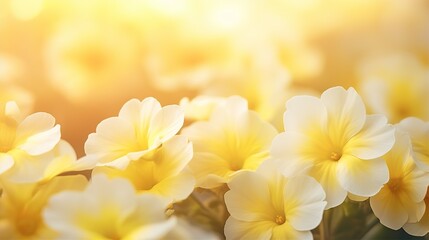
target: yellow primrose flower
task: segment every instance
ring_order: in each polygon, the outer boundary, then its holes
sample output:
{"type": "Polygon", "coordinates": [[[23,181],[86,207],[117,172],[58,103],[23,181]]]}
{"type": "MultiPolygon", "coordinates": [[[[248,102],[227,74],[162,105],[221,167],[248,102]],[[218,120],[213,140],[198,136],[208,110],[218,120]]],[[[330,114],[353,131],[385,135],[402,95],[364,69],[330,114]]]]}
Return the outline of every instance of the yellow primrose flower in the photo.
{"type": "Polygon", "coordinates": [[[96,98],[102,96],[107,96],[111,97],[110,92],[115,91],[118,93],[127,89],[131,84],[123,84],[124,80],[128,81],[133,78],[132,73],[137,71],[138,66],[137,53],[138,46],[131,35],[126,31],[114,26],[114,24],[107,24],[101,20],[91,18],[83,20],[79,20],[75,19],[62,24],[50,39],[46,47],[46,62],[48,67],[47,72],[51,81],[52,85],[60,91],[72,101],[83,101],[96,98]]]}
{"type": "Polygon", "coordinates": [[[417,118],[411,117],[403,120],[397,125],[398,128],[408,133],[410,136],[412,144],[413,155],[415,162],[418,167],[424,171],[429,172],[429,123],[417,118]]]}
{"type": "Polygon", "coordinates": [[[425,211],[425,204],[424,200],[429,183],[429,174],[417,168],[412,157],[411,150],[411,144],[409,136],[404,132],[397,130],[395,137],[396,139],[394,146],[384,157],[387,163],[389,170],[390,179],[376,195],[370,198],[371,207],[376,217],[379,218],[382,224],[392,229],[396,230],[402,227],[407,223],[416,223],[421,219],[425,211]]]}
{"type": "Polygon", "coordinates": [[[94,175],[90,183],[84,191],[66,191],[59,193],[51,198],[46,207],[43,214],[44,219],[47,225],[59,234],[59,239],[152,239],[157,239],[163,236],[174,227],[176,222],[175,218],[171,218],[167,219],[165,213],[168,203],[165,199],[155,195],[149,194],[144,194],[138,195],[129,181],[125,179],[117,179],[109,180],[102,174],[94,175]]]}
{"type": "Polygon", "coordinates": [[[255,111],[262,119],[271,123],[278,129],[282,129],[282,115],[284,111],[284,102],[290,97],[289,78],[288,72],[284,69],[270,61],[271,65],[259,63],[256,59],[258,59],[258,55],[254,56],[244,56],[243,59],[237,60],[238,66],[235,65],[229,76],[214,82],[209,85],[202,93],[208,96],[218,96],[227,97],[235,95],[241,96],[247,100],[249,109],[255,111]]]}
{"type": "Polygon", "coordinates": [[[228,210],[231,215],[228,219],[225,226],[225,234],[227,239],[312,239],[312,235],[310,231],[318,226],[321,221],[324,209],[326,205],[325,194],[320,184],[314,179],[305,175],[299,176],[289,177],[285,174],[281,173],[274,161],[268,160],[262,164],[260,168],[255,172],[242,172],[233,177],[228,184],[230,189],[225,195],[225,202],[228,210]]]}
{"type": "MultiPolygon", "coordinates": [[[[225,74],[225,68],[230,63],[234,53],[231,41],[228,37],[215,34],[206,26],[194,27],[190,28],[183,25],[178,26],[176,20],[175,24],[166,28],[162,25],[154,25],[159,27],[151,30],[151,38],[147,38],[146,47],[147,50],[143,58],[143,66],[151,81],[156,88],[167,91],[183,88],[192,89],[201,89],[206,86],[209,82],[213,81],[225,74]]],[[[192,25],[200,24],[193,21],[192,25]]]]}
{"type": "Polygon", "coordinates": [[[196,122],[183,130],[182,133],[192,141],[194,146],[194,157],[190,163],[190,167],[197,181],[196,186],[206,188],[214,188],[228,182],[231,177],[236,173],[243,170],[255,170],[264,160],[268,158],[270,145],[272,140],[277,133],[276,129],[268,123],[263,121],[255,112],[248,110],[246,99],[235,96],[227,99],[223,104],[219,104],[213,112],[209,120],[196,122]]]}
{"type": "Polygon", "coordinates": [[[0,174],[11,168],[14,164],[19,159],[23,152],[31,156],[37,156],[52,150],[59,141],[61,136],[59,125],[55,125],[55,118],[48,113],[40,112],[32,114],[20,121],[20,114],[19,109],[15,102],[8,102],[0,108],[0,174]]]}
{"type": "Polygon", "coordinates": [[[80,190],[84,188],[87,182],[86,178],[80,174],[75,176],[60,176],[43,183],[15,183],[9,182],[3,179],[0,186],[4,189],[0,201],[0,239],[52,239],[56,234],[46,226],[42,217],[42,212],[47,202],[51,196],[61,191],[68,190],[80,190]]]}
{"type": "Polygon", "coordinates": [[[194,189],[195,181],[193,175],[186,169],[187,165],[192,158],[192,145],[185,136],[174,136],[167,141],[149,158],[140,159],[135,161],[131,161],[129,165],[124,170],[105,166],[97,167],[93,170],[93,174],[103,173],[110,177],[118,177],[128,179],[134,186],[139,193],[145,192],[149,192],[161,195],[174,201],[182,200],[188,197],[194,189]]]}
{"type": "Polygon", "coordinates": [[[429,109],[427,105],[429,101],[429,96],[428,91],[429,87],[428,74],[428,68],[418,61],[416,57],[406,54],[393,55],[376,58],[365,61],[361,69],[362,87],[364,98],[371,110],[377,113],[384,114],[392,123],[396,123],[407,117],[415,116],[426,121],[429,120],[429,109]]]}
{"type": "Polygon", "coordinates": [[[308,96],[300,96],[294,97],[287,102],[286,111],[284,115],[284,124],[285,132],[279,134],[273,141],[271,152],[273,158],[282,160],[285,168],[297,164],[309,174],[319,181],[327,194],[327,209],[342,204],[348,192],[358,196],[369,197],[377,193],[384,183],[388,182],[388,170],[385,162],[380,157],[390,150],[394,142],[394,128],[388,125],[385,117],[378,115],[366,115],[365,107],[360,97],[352,87],[347,90],[341,87],[334,87],[325,91],[320,98],[308,96]]]}
{"type": "Polygon", "coordinates": [[[96,129],[96,133],[90,134],[85,144],[85,153],[88,155],[81,160],[87,161],[96,161],[98,166],[112,166],[121,169],[125,169],[131,160],[137,160],[141,158],[150,158],[150,154],[154,152],[163,143],[174,136],[179,131],[183,124],[184,120],[184,116],[183,112],[179,106],[173,105],[162,107],[156,99],[150,97],[141,101],[134,99],[128,101],[121,109],[118,116],[106,119],[99,123],[96,129]]]}
{"type": "Polygon", "coordinates": [[[15,162],[14,166],[2,175],[2,178],[15,182],[29,183],[34,182],[40,182],[49,180],[63,173],[71,171],[79,171],[94,168],[93,164],[87,161],[78,161],[76,154],[72,146],[64,140],[60,140],[56,146],[49,152],[36,156],[32,156],[22,151],[15,153],[15,162]]]}
{"type": "Polygon", "coordinates": [[[423,216],[418,222],[414,223],[408,223],[403,226],[403,229],[409,234],[416,236],[422,236],[426,235],[429,231],[429,189],[428,189],[424,200],[426,208],[423,216]]]}

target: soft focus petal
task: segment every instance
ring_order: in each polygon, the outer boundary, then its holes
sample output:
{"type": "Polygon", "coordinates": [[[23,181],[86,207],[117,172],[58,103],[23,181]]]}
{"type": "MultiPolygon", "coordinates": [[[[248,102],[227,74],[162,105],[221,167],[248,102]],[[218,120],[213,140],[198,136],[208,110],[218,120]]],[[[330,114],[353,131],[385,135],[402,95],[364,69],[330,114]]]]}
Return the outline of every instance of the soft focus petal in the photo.
{"type": "Polygon", "coordinates": [[[418,167],[427,172],[429,172],[429,122],[425,122],[422,120],[414,117],[410,117],[403,120],[398,124],[396,126],[403,131],[407,132],[411,138],[414,158],[416,163],[418,167]]]}
{"type": "Polygon", "coordinates": [[[18,129],[17,130],[17,134],[21,139],[25,139],[37,133],[48,131],[50,129],[54,127],[55,123],[55,118],[51,115],[47,113],[43,112],[39,112],[30,115],[25,118],[19,125],[18,129]]]}
{"type": "Polygon", "coordinates": [[[141,227],[141,228],[136,230],[122,239],[126,240],[145,239],[158,239],[162,237],[168,233],[176,224],[177,220],[173,217],[164,222],[156,223],[141,227]]]}
{"type": "Polygon", "coordinates": [[[237,118],[238,117],[243,113],[245,113],[248,109],[248,105],[247,100],[241,97],[237,96],[232,96],[228,98],[225,101],[221,102],[216,106],[211,115],[210,120],[211,121],[222,123],[230,123],[234,124],[239,122],[237,118]]]}
{"type": "Polygon", "coordinates": [[[255,240],[253,239],[267,240],[271,239],[272,235],[272,228],[274,227],[274,223],[269,221],[249,222],[244,222],[230,217],[226,222],[224,230],[225,235],[227,240],[255,240]]]}
{"type": "Polygon", "coordinates": [[[6,154],[0,153],[0,174],[1,174],[6,171],[10,169],[14,164],[14,160],[13,159],[10,155],[6,154]]]}
{"type": "MultiPolygon", "coordinates": [[[[37,133],[28,137],[23,143],[17,146],[19,148],[25,151],[31,155],[38,155],[46,152],[52,150],[54,147],[59,141],[61,137],[60,127],[61,126],[57,125],[56,126],[50,129],[43,132],[37,133]]],[[[23,133],[24,135],[29,133],[23,133]]],[[[19,132],[19,127],[18,130],[19,132]]]]}

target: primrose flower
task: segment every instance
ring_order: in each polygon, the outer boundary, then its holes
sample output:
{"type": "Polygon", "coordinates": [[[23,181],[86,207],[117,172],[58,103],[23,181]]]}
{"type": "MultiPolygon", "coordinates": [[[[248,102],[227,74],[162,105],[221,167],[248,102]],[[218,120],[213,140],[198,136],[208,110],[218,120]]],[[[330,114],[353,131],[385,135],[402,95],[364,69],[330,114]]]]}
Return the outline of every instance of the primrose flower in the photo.
{"type": "Polygon", "coordinates": [[[158,239],[170,231],[176,222],[175,218],[166,218],[165,211],[169,202],[158,196],[150,194],[144,194],[138,195],[129,181],[125,179],[117,179],[109,180],[101,174],[93,176],[91,182],[84,191],[66,191],[59,193],[51,198],[46,207],[43,214],[44,219],[47,225],[59,234],[59,239],[158,239]]]}
{"type": "Polygon", "coordinates": [[[96,128],[96,133],[90,134],[85,144],[85,153],[88,155],[81,160],[87,161],[96,161],[97,166],[110,166],[125,170],[130,161],[142,158],[150,158],[150,155],[163,143],[176,135],[182,126],[184,121],[184,116],[183,112],[179,106],[173,105],[162,107],[156,99],[150,97],[140,101],[136,99],[129,100],[121,109],[118,116],[109,118],[102,121],[96,128]]]}
{"type": "Polygon", "coordinates": [[[159,33],[152,36],[151,41],[147,41],[147,50],[143,59],[143,66],[154,86],[162,90],[173,90],[181,88],[194,89],[200,89],[206,86],[210,82],[220,78],[225,73],[225,69],[231,60],[233,53],[233,49],[231,45],[231,40],[223,36],[214,36],[207,26],[203,26],[191,29],[187,28],[180,28],[177,30],[172,30],[178,26],[174,26],[165,30],[162,26],[150,31],[159,33]]]}
{"type": "Polygon", "coordinates": [[[15,102],[7,102],[0,110],[0,174],[10,169],[20,157],[24,153],[33,156],[41,155],[53,149],[60,140],[61,134],[59,125],[55,125],[55,118],[48,113],[40,112],[32,114],[20,121],[20,112],[15,102]]]}
{"type": "Polygon", "coordinates": [[[78,191],[83,189],[86,185],[87,181],[85,177],[81,175],[73,176],[59,176],[42,183],[12,183],[2,178],[1,185],[3,192],[0,201],[0,239],[52,239],[56,237],[56,233],[47,227],[42,217],[42,212],[51,196],[59,192],[67,190],[74,190],[78,191]]]}
{"type": "Polygon", "coordinates": [[[112,178],[126,178],[131,182],[139,193],[146,192],[150,192],[156,194],[161,195],[174,201],[183,200],[189,196],[193,190],[195,185],[195,179],[186,167],[189,162],[192,158],[192,145],[185,136],[174,136],[164,143],[153,155],[150,159],[146,158],[133,161],[123,170],[105,166],[97,167],[93,170],[93,174],[103,173],[112,178]]]}
{"type": "Polygon", "coordinates": [[[410,136],[413,150],[414,160],[417,166],[424,171],[429,172],[429,123],[417,118],[411,117],[403,120],[397,125],[398,128],[408,133],[410,136]]]}
{"type": "Polygon", "coordinates": [[[231,215],[228,219],[225,226],[225,234],[227,239],[312,239],[312,235],[310,231],[318,226],[321,221],[324,209],[326,205],[325,194],[320,184],[314,179],[308,176],[300,176],[288,177],[288,175],[281,173],[275,164],[269,160],[262,164],[260,168],[255,172],[242,172],[233,177],[228,184],[230,189],[225,195],[225,202],[228,210],[231,215]]]}
{"type": "Polygon", "coordinates": [[[118,93],[129,89],[125,88],[130,84],[123,84],[123,80],[128,80],[132,79],[132,72],[136,71],[138,64],[136,51],[138,48],[132,36],[127,32],[119,28],[104,23],[100,20],[90,19],[90,21],[70,21],[61,25],[58,31],[54,33],[47,45],[46,54],[47,71],[52,84],[56,88],[72,101],[82,101],[97,98],[94,96],[105,96],[109,94],[114,90],[118,93]]]}
{"type": "Polygon", "coordinates": [[[365,100],[373,112],[384,114],[388,118],[390,122],[396,123],[407,117],[415,116],[428,122],[429,118],[429,108],[426,106],[429,101],[429,96],[428,91],[429,87],[428,74],[428,68],[414,56],[402,53],[393,55],[380,57],[365,61],[361,69],[362,83],[362,88],[365,100]]]}
{"type": "Polygon", "coordinates": [[[194,146],[194,156],[189,165],[196,179],[198,187],[209,188],[214,188],[228,182],[231,177],[236,173],[243,170],[255,170],[262,162],[268,158],[270,145],[272,140],[277,133],[276,129],[268,123],[263,121],[255,112],[248,110],[246,99],[235,96],[227,99],[223,104],[219,104],[213,112],[209,120],[196,122],[183,130],[182,134],[189,137],[194,146]]]}
{"type": "Polygon", "coordinates": [[[414,223],[408,223],[403,226],[403,229],[409,234],[416,236],[422,236],[426,235],[429,231],[429,189],[428,189],[425,196],[424,200],[426,208],[423,216],[418,222],[414,223]]]}
{"type": "Polygon", "coordinates": [[[375,195],[388,180],[388,170],[385,162],[380,157],[390,150],[394,142],[394,128],[388,125],[385,117],[377,115],[366,115],[365,107],[360,97],[352,87],[347,90],[340,87],[334,87],[325,91],[320,98],[308,96],[300,96],[294,97],[287,102],[286,111],[284,115],[284,124],[285,132],[279,134],[273,141],[271,152],[272,157],[283,161],[284,168],[298,164],[300,169],[305,169],[308,174],[320,182],[327,195],[327,209],[342,204],[348,192],[358,196],[367,197],[375,195]]]}
{"type": "Polygon", "coordinates": [[[371,207],[376,217],[378,217],[383,225],[396,230],[402,227],[407,223],[416,223],[421,219],[425,211],[425,204],[424,200],[429,182],[429,174],[417,168],[412,157],[411,150],[411,143],[408,135],[404,132],[397,130],[395,143],[393,147],[384,157],[387,163],[389,170],[390,179],[376,195],[370,198],[371,207]]]}

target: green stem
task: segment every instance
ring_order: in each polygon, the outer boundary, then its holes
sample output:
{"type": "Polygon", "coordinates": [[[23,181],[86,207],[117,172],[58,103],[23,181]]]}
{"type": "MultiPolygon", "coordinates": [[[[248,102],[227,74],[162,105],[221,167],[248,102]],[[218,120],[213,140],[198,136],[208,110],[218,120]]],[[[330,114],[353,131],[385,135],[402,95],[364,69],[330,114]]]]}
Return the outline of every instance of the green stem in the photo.
{"type": "Polygon", "coordinates": [[[326,240],[328,239],[327,234],[328,234],[328,230],[329,228],[327,227],[326,220],[327,219],[323,218],[319,226],[319,230],[320,240],[326,240]]]}
{"type": "Polygon", "coordinates": [[[224,225],[218,218],[216,214],[212,214],[214,213],[208,209],[206,205],[201,202],[199,198],[192,193],[190,196],[190,197],[200,208],[201,214],[202,214],[208,218],[212,222],[217,226],[217,228],[222,230],[223,232],[223,227],[224,225]]]}
{"type": "Polygon", "coordinates": [[[365,237],[374,227],[378,225],[379,221],[379,219],[375,217],[374,218],[367,226],[363,232],[362,230],[362,232],[358,238],[359,239],[361,239],[365,237]]]}

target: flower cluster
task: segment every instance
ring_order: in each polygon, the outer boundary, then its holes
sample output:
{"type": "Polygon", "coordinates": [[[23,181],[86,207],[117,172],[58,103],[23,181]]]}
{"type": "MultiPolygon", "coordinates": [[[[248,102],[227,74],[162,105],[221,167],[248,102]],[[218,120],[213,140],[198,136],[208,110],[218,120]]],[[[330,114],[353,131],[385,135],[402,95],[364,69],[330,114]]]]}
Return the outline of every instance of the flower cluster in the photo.
{"type": "Polygon", "coordinates": [[[15,102],[5,103],[1,125],[1,165],[0,232],[5,239],[29,238],[40,239],[187,239],[196,237],[238,239],[313,239],[312,231],[322,239],[324,232],[322,219],[331,209],[350,201],[369,201],[373,212],[383,225],[393,229],[404,228],[409,234],[421,236],[428,232],[427,215],[429,176],[427,160],[429,123],[415,118],[407,118],[395,125],[388,124],[383,115],[367,115],[362,99],[353,88],[334,87],[325,91],[320,98],[309,96],[296,96],[287,101],[284,116],[284,131],[279,132],[256,112],[248,109],[246,98],[235,96],[214,102],[208,117],[197,120],[183,128],[186,107],[175,105],[162,106],[155,98],[129,100],[120,110],[118,116],[108,118],[99,123],[95,132],[89,135],[85,145],[85,156],[77,160],[73,149],[65,140],[61,140],[60,126],[55,124],[55,119],[47,113],[35,113],[22,119],[15,102]]]}
{"type": "Polygon", "coordinates": [[[240,239],[419,239],[429,237],[429,2],[425,0],[331,0],[282,1],[150,0],[0,0],[0,239],[95,239],[99,240],[240,239]]]}

